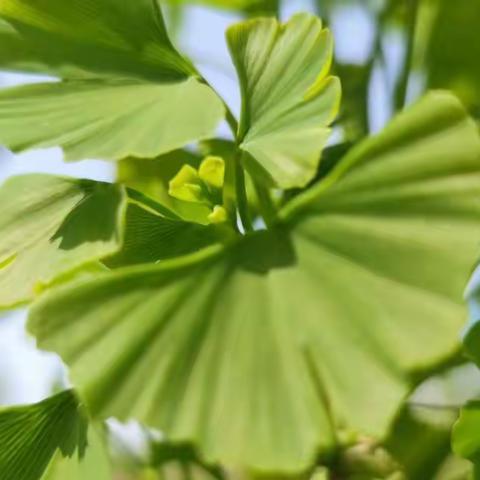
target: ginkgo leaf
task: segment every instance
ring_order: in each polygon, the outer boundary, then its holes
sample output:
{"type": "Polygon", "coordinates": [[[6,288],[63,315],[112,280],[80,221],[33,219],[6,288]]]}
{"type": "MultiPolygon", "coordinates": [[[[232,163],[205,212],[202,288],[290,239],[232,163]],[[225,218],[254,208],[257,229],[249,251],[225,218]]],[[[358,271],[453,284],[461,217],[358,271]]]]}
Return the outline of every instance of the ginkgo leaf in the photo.
{"type": "Polygon", "coordinates": [[[47,175],[34,174],[10,178],[0,189],[0,202],[3,212],[0,219],[0,306],[6,308],[32,299],[37,291],[60,277],[112,254],[119,250],[122,240],[123,223],[126,206],[125,193],[121,187],[93,181],[71,179],[47,175]]]}
{"type": "MultiPolygon", "coordinates": [[[[6,22],[0,19],[0,57],[2,64],[6,64],[15,61],[15,58],[24,47],[18,33],[6,22]]],[[[28,70],[28,65],[31,60],[29,53],[24,51],[22,55],[23,59],[22,70],[28,70]]]]}
{"type": "Polygon", "coordinates": [[[306,14],[294,15],[284,26],[272,18],[255,19],[238,24],[230,28],[227,33],[229,48],[237,70],[242,92],[242,113],[239,131],[240,147],[252,157],[247,156],[245,161],[248,168],[257,175],[261,175],[269,182],[283,188],[303,187],[315,176],[322,151],[330,133],[328,126],[336,116],[340,100],[340,85],[338,79],[328,76],[332,57],[333,45],[331,33],[322,27],[321,21],[316,17],[306,14]]]}
{"type": "Polygon", "coordinates": [[[204,225],[183,220],[181,218],[165,215],[165,211],[156,211],[141,203],[130,202],[127,211],[124,241],[120,250],[113,256],[105,259],[104,262],[108,267],[115,268],[122,266],[144,263],[155,262],[195,252],[212,245],[226,242],[233,232],[228,229],[213,225],[204,225]]]}
{"type": "Polygon", "coordinates": [[[78,451],[78,458],[83,458],[87,444],[87,423],[76,398],[72,391],[65,391],[38,404],[0,409],[0,477],[4,480],[39,480],[57,451],[64,457],[72,457],[78,451]]]}
{"type": "Polygon", "coordinates": [[[81,77],[90,74],[97,75],[145,78],[164,81],[184,78],[195,73],[194,66],[175,50],[168,37],[158,0],[138,0],[134,2],[119,2],[115,0],[71,0],[67,3],[62,0],[3,0],[0,4],[0,17],[10,24],[15,33],[15,52],[0,57],[0,66],[5,69],[23,70],[27,61],[32,70],[70,76],[75,72],[81,77]]]}
{"type": "Polygon", "coordinates": [[[154,265],[121,269],[89,281],[74,283],[49,292],[32,307],[28,326],[41,348],[57,352],[71,368],[71,377],[93,417],[135,418],[163,431],[171,442],[193,442],[205,462],[261,472],[298,472],[313,464],[318,454],[334,447],[337,427],[381,438],[420,374],[448,359],[459,350],[457,335],[463,321],[462,291],[477,255],[480,232],[480,139],[476,126],[455,98],[445,93],[433,93],[394,120],[383,133],[358,145],[315,187],[299,196],[281,212],[282,223],[268,231],[248,234],[227,247],[214,246],[199,253],[154,265]]]}
{"type": "Polygon", "coordinates": [[[78,160],[97,157],[108,160],[117,160],[132,155],[143,157],[154,157],[159,154],[170,151],[196,140],[211,137],[224,113],[223,105],[210,88],[194,79],[179,82],[162,84],[122,79],[94,79],[32,85],[0,90],[0,141],[14,151],[55,146],[63,146],[66,160],[78,160]]]}
{"type": "Polygon", "coordinates": [[[210,88],[199,80],[195,68],[176,51],[168,38],[158,0],[139,0],[132,3],[113,0],[73,0],[66,3],[62,0],[45,0],[40,3],[30,0],[5,0],[0,3],[0,39],[7,43],[0,47],[0,66],[8,69],[34,71],[60,76],[68,81],[27,86],[0,91],[0,142],[15,151],[53,146],[63,147],[67,161],[94,158],[117,160],[129,156],[153,157],[201,139],[212,137],[224,115],[224,104],[210,88]]]}
{"type": "Polygon", "coordinates": [[[460,456],[471,460],[474,464],[474,479],[477,480],[480,478],[480,401],[472,401],[460,411],[460,417],[453,429],[452,444],[453,451],[460,456]]]}
{"type": "Polygon", "coordinates": [[[87,439],[88,445],[85,451],[83,458],[64,458],[61,453],[57,453],[49,465],[45,473],[40,480],[112,480],[112,469],[107,449],[101,434],[93,428],[89,428],[87,439]]]}

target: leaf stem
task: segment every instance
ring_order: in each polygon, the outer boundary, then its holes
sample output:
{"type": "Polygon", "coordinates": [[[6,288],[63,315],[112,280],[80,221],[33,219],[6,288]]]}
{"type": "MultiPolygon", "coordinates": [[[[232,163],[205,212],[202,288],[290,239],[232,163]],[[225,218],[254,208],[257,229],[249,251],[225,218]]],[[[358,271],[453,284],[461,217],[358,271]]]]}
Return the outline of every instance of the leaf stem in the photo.
{"type": "Polygon", "coordinates": [[[245,233],[254,231],[253,229],[248,206],[248,200],[246,191],[245,174],[241,159],[242,154],[237,146],[235,158],[235,178],[236,196],[238,213],[245,233]]]}
{"type": "MultiPolygon", "coordinates": [[[[251,232],[253,229],[248,206],[248,199],[246,190],[245,173],[241,158],[242,160],[242,153],[237,143],[235,149],[234,165],[235,173],[234,177],[235,179],[236,207],[245,233],[246,232],[251,232]]],[[[226,113],[226,120],[234,137],[236,142],[238,142],[238,123],[233,113],[225,101],[218,92],[209,83],[203,76],[200,80],[211,88],[223,102],[226,113]]]]}
{"type": "Polygon", "coordinates": [[[258,182],[254,180],[254,185],[258,201],[260,212],[268,228],[272,227],[275,222],[276,218],[277,210],[272,200],[269,190],[264,186],[258,182]]]}

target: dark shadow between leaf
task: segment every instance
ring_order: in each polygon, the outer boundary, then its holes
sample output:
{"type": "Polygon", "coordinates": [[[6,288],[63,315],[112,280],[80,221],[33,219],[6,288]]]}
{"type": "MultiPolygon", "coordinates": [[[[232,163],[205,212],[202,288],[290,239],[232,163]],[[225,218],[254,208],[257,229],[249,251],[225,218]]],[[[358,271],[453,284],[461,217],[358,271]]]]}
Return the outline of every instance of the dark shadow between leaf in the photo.
{"type": "Polygon", "coordinates": [[[62,250],[71,250],[85,243],[106,242],[113,240],[117,234],[118,209],[121,202],[121,194],[119,190],[113,186],[108,184],[98,184],[94,186],[90,184],[85,187],[85,196],[67,216],[50,241],[54,242],[59,239],[61,240],[58,248],[62,250]]]}
{"type": "Polygon", "coordinates": [[[277,226],[276,228],[266,231],[260,231],[247,235],[235,248],[233,255],[238,265],[242,268],[248,271],[260,274],[266,274],[271,270],[291,267],[297,263],[297,258],[296,253],[290,238],[289,232],[285,227],[277,226]]]}

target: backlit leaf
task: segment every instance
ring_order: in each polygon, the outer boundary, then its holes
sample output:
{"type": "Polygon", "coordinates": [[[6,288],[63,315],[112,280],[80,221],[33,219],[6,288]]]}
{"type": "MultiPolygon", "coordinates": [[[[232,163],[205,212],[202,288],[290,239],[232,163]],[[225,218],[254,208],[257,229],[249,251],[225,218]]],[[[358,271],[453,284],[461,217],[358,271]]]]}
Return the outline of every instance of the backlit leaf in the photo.
{"type": "Polygon", "coordinates": [[[223,106],[211,89],[193,79],[179,82],[162,84],[132,80],[94,79],[32,85],[0,90],[0,141],[14,151],[60,146],[64,149],[66,160],[79,160],[87,158],[98,158],[116,160],[132,155],[142,157],[152,157],[175,149],[193,141],[210,137],[223,115],[223,106]]]}
{"type": "Polygon", "coordinates": [[[197,140],[212,137],[224,114],[223,104],[211,89],[200,81],[193,65],[176,51],[168,38],[158,0],[140,0],[133,2],[119,2],[115,0],[73,0],[66,3],[62,0],[5,0],[0,3],[0,39],[5,42],[0,48],[0,66],[5,69],[33,71],[59,76],[67,81],[0,90],[0,142],[15,151],[52,146],[63,146],[67,161],[94,158],[117,160],[129,156],[154,157],[197,140]]]}
{"type": "Polygon", "coordinates": [[[270,231],[249,234],[226,247],[213,247],[196,254],[155,265],[129,268],[50,291],[32,308],[28,326],[41,348],[58,352],[71,369],[71,377],[94,417],[135,418],[165,432],[169,441],[194,443],[205,462],[264,472],[298,472],[313,464],[318,455],[335,446],[335,429],[344,428],[377,438],[384,436],[398,409],[414,385],[413,374],[424,373],[458,351],[458,334],[464,318],[462,291],[477,254],[480,235],[480,139],[475,125],[455,98],[446,93],[433,93],[393,121],[384,132],[352,149],[317,186],[293,200],[281,213],[282,222],[270,231]]]}
{"type": "Polygon", "coordinates": [[[125,195],[121,187],[87,180],[78,180],[52,176],[32,174],[9,179],[0,189],[0,203],[2,207],[2,214],[0,218],[0,307],[9,307],[32,299],[38,291],[59,277],[70,273],[116,252],[121,246],[124,211],[126,207],[125,195]]]}
{"type": "Polygon", "coordinates": [[[0,56],[0,66],[5,69],[24,70],[26,60],[35,71],[55,73],[61,76],[70,76],[75,72],[80,76],[91,74],[98,75],[147,78],[160,81],[184,78],[195,73],[194,67],[175,50],[168,38],[158,0],[137,0],[133,2],[119,2],[115,0],[71,0],[67,3],[62,0],[3,0],[0,4],[0,17],[9,23],[16,34],[16,55],[0,56]]]}
{"type": "Polygon", "coordinates": [[[76,398],[72,391],[66,391],[37,404],[18,407],[0,408],[0,477],[4,480],[37,480],[41,478],[49,463],[58,450],[63,457],[73,457],[77,451],[79,460],[84,455],[87,444],[87,424],[76,398]]]}
{"type": "Polygon", "coordinates": [[[203,225],[196,223],[188,222],[177,217],[166,216],[163,212],[158,212],[140,203],[129,202],[126,219],[125,236],[122,248],[112,257],[105,259],[104,263],[112,268],[129,265],[159,261],[195,252],[213,244],[225,241],[229,235],[229,230],[212,225],[203,225]]]}
{"type": "Polygon", "coordinates": [[[105,444],[101,434],[90,427],[88,434],[88,444],[83,458],[65,458],[59,453],[56,454],[41,480],[112,480],[112,469],[105,444]]]}
{"type": "Polygon", "coordinates": [[[246,157],[247,167],[258,175],[263,175],[266,181],[284,188],[305,186],[316,173],[321,152],[325,145],[330,132],[328,126],[336,116],[340,100],[340,87],[338,79],[328,76],[332,57],[333,42],[330,32],[323,28],[320,19],[306,14],[299,14],[283,25],[273,18],[256,19],[238,24],[230,28],[227,33],[228,44],[237,70],[242,92],[242,112],[239,134],[242,149],[255,160],[246,157]]]}

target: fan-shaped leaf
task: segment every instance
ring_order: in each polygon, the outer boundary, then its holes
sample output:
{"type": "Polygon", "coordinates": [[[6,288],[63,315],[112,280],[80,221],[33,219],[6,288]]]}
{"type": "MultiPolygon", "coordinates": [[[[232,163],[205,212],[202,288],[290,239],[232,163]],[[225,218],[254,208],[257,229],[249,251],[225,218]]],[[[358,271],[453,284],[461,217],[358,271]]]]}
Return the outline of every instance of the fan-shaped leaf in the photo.
{"type": "Polygon", "coordinates": [[[223,105],[210,88],[194,79],[173,83],[160,84],[131,80],[96,79],[23,86],[0,91],[0,141],[15,151],[56,146],[62,146],[67,160],[78,160],[96,157],[109,160],[117,160],[132,155],[151,158],[197,140],[211,137],[224,113],[223,105]]]}
{"type": "MultiPolygon", "coordinates": [[[[225,242],[233,234],[228,227],[213,225],[204,225],[185,221],[177,217],[166,215],[165,209],[157,211],[141,203],[130,201],[127,212],[125,231],[125,238],[121,249],[112,257],[105,259],[104,263],[112,268],[129,265],[159,261],[195,252],[213,244],[225,242]]],[[[154,202],[150,202],[151,206],[155,207],[154,202]]]]}
{"type": "Polygon", "coordinates": [[[156,265],[122,269],[98,279],[49,291],[33,308],[28,326],[42,348],[58,352],[71,368],[71,376],[93,414],[100,417],[136,418],[165,432],[171,441],[193,441],[205,461],[234,467],[273,472],[299,471],[313,463],[318,452],[333,447],[336,427],[345,427],[378,437],[386,431],[399,406],[413,386],[412,374],[431,368],[458,350],[457,334],[463,319],[462,290],[477,253],[480,230],[480,140],[477,128],[454,97],[436,92],[396,119],[382,134],[361,144],[345,157],[318,186],[302,195],[282,212],[283,223],[270,231],[248,235],[227,248],[215,247],[190,256],[156,265]]]}
{"type": "Polygon", "coordinates": [[[85,75],[100,75],[147,78],[162,81],[182,78],[195,73],[194,67],[176,51],[168,38],[158,0],[138,0],[132,3],[113,0],[71,0],[67,3],[62,0],[3,0],[0,4],[0,17],[9,23],[14,30],[16,55],[0,56],[1,68],[24,70],[29,64],[34,71],[54,73],[60,76],[85,75]]]}
{"type": "Polygon", "coordinates": [[[239,135],[242,149],[253,157],[255,161],[246,159],[249,168],[282,188],[303,186],[315,176],[322,150],[330,133],[328,126],[337,114],[340,98],[340,88],[338,79],[328,76],[332,55],[332,38],[330,32],[323,29],[320,19],[306,14],[295,15],[285,26],[273,18],[252,20],[233,26],[228,30],[227,39],[241,85],[243,104],[239,135]]]}
{"type": "Polygon", "coordinates": [[[65,457],[72,457],[78,451],[79,458],[84,456],[86,445],[87,423],[80,409],[77,399],[71,391],[65,391],[40,403],[33,405],[0,409],[0,477],[4,480],[37,480],[41,478],[49,463],[58,450],[65,457]]]}
{"type": "Polygon", "coordinates": [[[62,0],[4,0],[0,4],[0,39],[6,43],[0,47],[0,67],[11,69],[36,71],[60,76],[69,82],[42,84],[0,91],[0,142],[15,151],[52,146],[64,147],[67,160],[98,158],[118,160],[129,155],[153,157],[197,140],[212,137],[224,114],[223,104],[210,88],[193,77],[197,75],[194,67],[175,50],[168,38],[158,0],[139,0],[132,3],[113,0],[73,0],[66,3],[62,0]]]}
{"type": "Polygon", "coordinates": [[[0,221],[0,307],[9,307],[32,299],[36,291],[59,277],[116,252],[121,247],[124,213],[126,206],[125,195],[121,187],[97,182],[34,174],[11,178],[0,189],[0,202],[3,211],[0,221]]]}

